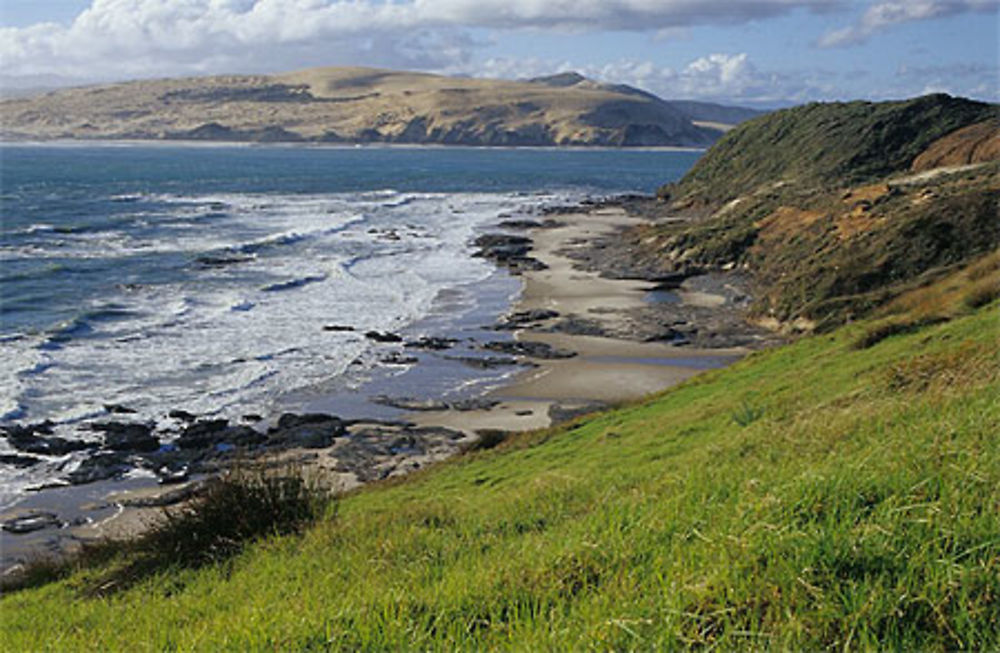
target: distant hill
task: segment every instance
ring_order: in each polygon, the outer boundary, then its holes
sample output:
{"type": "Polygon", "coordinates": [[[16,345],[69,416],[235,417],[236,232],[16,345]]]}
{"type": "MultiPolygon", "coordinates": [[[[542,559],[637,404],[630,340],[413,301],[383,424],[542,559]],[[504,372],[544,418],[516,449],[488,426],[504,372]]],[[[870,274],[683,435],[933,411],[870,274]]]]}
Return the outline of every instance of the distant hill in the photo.
{"type": "Polygon", "coordinates": [[[685,115],[695,124],[720,134],[745,121],[759,116],[766,112],[748,108],[723,105],[707,102],[684,100],[665,100],[649,92],[623,84],[612,84],[596,82],[576,72],[566,72],[553,75],[528,79],[530,83],[542,84],[558,88],[597,88],[627,95],[642,97],[662,104],[685,115]]]}
{"type": "Polygon", "coordinates": [[[572,74],[549,78],[548,83],[460,78],[365,68],[322,68],[277,75],[223,76],[131,82],[62,90],[35,97],[12,99],[0,103],[0,135],[8,139],[183,139],[225,141],[259,141],[460,144],[464,145],[707,146],[719,136],[719,131],[696,126],[688,114],[649,94],[596,83],[572,74]]]}
{"type": "Polygon", "coordinates": [[[697,122],[716,123],[734,126],[762,115],[767,112],[748,108],[723,105],[705,102],[682,100],[666,101],[671,106],[677,109],[697,122]]]}
{"type": "Polygon", "coordinates": [[[900,102],[812,104],[769,114],[749,121],[732,130],[704,155],[681,181],[661,188],[658,214],[663,217],[688,216],[688,220],[665,220],[633,235],[640,256],[652,260],[652,266],[674,273],[737,269],[748,271],[755,283],[754,317],[770,325],[803,330],[823,329],[862,316],[910,288],[931,281],[1000,246],[1000,126],[996,106],[940,94],[900,102]]]}

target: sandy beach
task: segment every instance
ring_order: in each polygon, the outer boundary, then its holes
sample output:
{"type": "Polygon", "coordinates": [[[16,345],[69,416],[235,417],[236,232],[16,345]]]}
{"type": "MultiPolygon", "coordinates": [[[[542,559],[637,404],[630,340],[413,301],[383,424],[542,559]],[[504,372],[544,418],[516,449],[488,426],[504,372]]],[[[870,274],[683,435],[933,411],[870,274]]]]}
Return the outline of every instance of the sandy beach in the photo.
{"type": "MultiPolygon", "coordinates": [[[[619,230],[643,222],[617,206],[559,216],[558,226],[532,229],[532,256],[547,265],[547,269],[523,272],[523,292],[510,311],[514,314],[540,310],[557,312],[559,316],[540,321],[515,332],[516,341],[541,343],[577,354],[570,358],[532,360],[538,366],[514,377],[508,383],[490,392],[488,396],[501,402],[490,410],[419,412],[406,417],[419,425],[453,427],[473,434],[478,429],[520,431],[548,427],[553,421],[548,413],[554,407],[584,410],[634,400],[670,387],[706,369],[723,366],[748,353],[744,348],[707,349],[681,348],[661,342],[642,342],[629,339],[549,331],[557,319],[580,318],[597,323],[608,332],[620,331],[629,310],[647,306],[646,295],[657,286],[653,282],[603,278],[598,272],[581,270],[571,256],[572,252],[619,230]]],[[[680,301],[702,304],[706,302],[723,303],[724,298],[704,293],[692,293],[680,301]]]]}

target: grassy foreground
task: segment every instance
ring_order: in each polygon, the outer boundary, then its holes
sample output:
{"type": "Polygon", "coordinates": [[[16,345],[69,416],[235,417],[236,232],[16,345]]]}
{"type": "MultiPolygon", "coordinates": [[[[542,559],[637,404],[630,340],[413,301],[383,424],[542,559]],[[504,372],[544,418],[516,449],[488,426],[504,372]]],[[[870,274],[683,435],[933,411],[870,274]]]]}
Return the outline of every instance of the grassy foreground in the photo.
{"type": "Polygon", "coordinates": [[[0,650],[127,650],[646,649],[695,647],[805,649],[997,649],[1000,641],[1000,308],[995,302],[947,321],[878,339],[865,339],[871,324],[859,324],[748,358],[728,369],[707,373],[657,397],[562,428],[527,435],[393,484],[375,486],[340,500],[336,512],[300,536],[277,536],[259,543],[226,564],[161,572],[122,592],[96,597],[86,591],[98,570],[83,571],[64,581],[9,594],[0,601],[0,650]]]}

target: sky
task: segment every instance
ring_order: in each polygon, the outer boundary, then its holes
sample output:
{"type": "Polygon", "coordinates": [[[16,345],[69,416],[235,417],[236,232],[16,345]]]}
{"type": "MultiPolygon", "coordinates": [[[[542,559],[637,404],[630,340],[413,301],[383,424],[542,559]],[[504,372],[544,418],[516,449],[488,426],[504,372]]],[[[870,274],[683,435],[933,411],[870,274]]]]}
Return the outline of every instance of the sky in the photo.
{"type": "Polygon", "coordinates": [[[359,65],[481,77],[524,78],[574,70],[599,81],[630,84],[669,99],[691,99],[770,108],[809,101],[897,99],[939,91],[993,102],[1000,100],[1000,0],[516,0],[0,0],[0,89],[209,74],[279,72],[317,66],[359,65]]]}

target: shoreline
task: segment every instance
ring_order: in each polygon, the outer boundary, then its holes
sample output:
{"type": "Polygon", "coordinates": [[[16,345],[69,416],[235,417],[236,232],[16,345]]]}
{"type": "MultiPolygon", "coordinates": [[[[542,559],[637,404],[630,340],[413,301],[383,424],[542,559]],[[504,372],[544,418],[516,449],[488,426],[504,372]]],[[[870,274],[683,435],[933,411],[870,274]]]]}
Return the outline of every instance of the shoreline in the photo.
{"type": "Polygon", "coordinates": [[[535,367],[517,374],[486,395],[501,403],[489,410],[409,414],[405,417],[420,425],[456,428],[522,431],[548,427],[561,420],[551,416],[580,415],[662,391],[712,367],[721,367],[744,356],[749,350],[743,347],[713,348],[682,348],[658,341],[645,342],[618,336],[560,332],[557,325],[568,320],[588,320],[591,328],[611,335],[625,328],[628,311],[648,308],[647,294],[658,287],[654,281],[604,278],[599,272],[579,269],[571,251],[646,220],[629,216],[622,208],[614,207],[557,215],[559,226],[529,229],[533,241],[532,256],[546,265],[546,269],[524,271],[522,292],[511,308],[512,315],[546,311],[557,315],[527,324],[513,333],[516,343],[538,343],[549,348],[573,353],[573,357],[532,359],[535,367]],[[699,359],[708,365],[693,365],[687,359],[699,359]]]}
{"type": "Polygon", "coordinates": [[[90,146],[107,147],[140,146],[221,147],[269,148],[282,149],[331,149],[342,150],[365,149],[457,149],[490,150],[591,151],[706,152],[708,147],[673,145],[652,146],[566,145],[485,145],[430,143],[347,142],[277,141],[241,141],[170,139],[74,139],[70,138],[13,140],[0,138],[0,148],[11,146],[28,146],[37,147],[54,146],[63,147],[90,146]]]}
{"type": "MultiPolygon", "coordinates": [[[[489,234],[499,228],[507,239],[530,239],[529,256],[505,262],[521,280],[521,292],[508,308],[506,330],[514,339],[503,338],[493,325],[495,341],[473,344],[489,358],[515,360],[523,369],[493,382],[494,387],[475,399],[452,401],[430,399],[413,409],[416,402],[397,401],[394,412],[399,418],[343,419],[328,414],[329,421],[312,426],[331,431],[319,439],[288,439],[288,446],[258,453],[270,465],[291,465],[318,470],[330,478],[332,489],[342,493],[374,480],[406,474],[475,447],[483,439],[503,438],[509,433],[539,429],[661,391],[705,370],[730,364],[750,351],[746,347],[696,348],[637,338],[635,316],[649,320],[650,294],[660,287],[654,280],[604,278],[599,271],[580,269],[578,252],[623,229],[646,221],[613,204],[558,212],[542,223],[526,220],[521,226],[501,223],[489,229],[489,234]],[[536,262],[521,270],[524,261],[536,262]]],[[[193,491],[201,477],[194,475],[180,484],[157,485],[154,477],[110,480],[34,493],[0,516],[0,522],[33,512],[53,514],[58,508],[62,529],[45,528],[23,535],[1,534],[7,545],[0,561],[0,575],[14,571],[20,562],[33,555],[70,553],[84,541],[101,537],[122,538],[134,535],[160,515],[162,507],[183,500],[185,487],[193,491]]],[[[299,422],[288,432],[304,434],[311,426],[299,422]]],[[[727,298],[713,295],[709,303],[721,307],[727,298]]],[[[226,458],[210,464],[219,472],[227,466],[226,458]]],[[[690,295],[690,301],[705,304],[704,293],[690,295]]],[[[447,351],[427,352],[448,360],[447,351]]],[[[262,424],[282,423],[274,416],[262,424]]],[[[427,364],[422,360],[404,374],[427,364]]],[[[678,305],[688,302],[681,294],[678,305]]]]}

